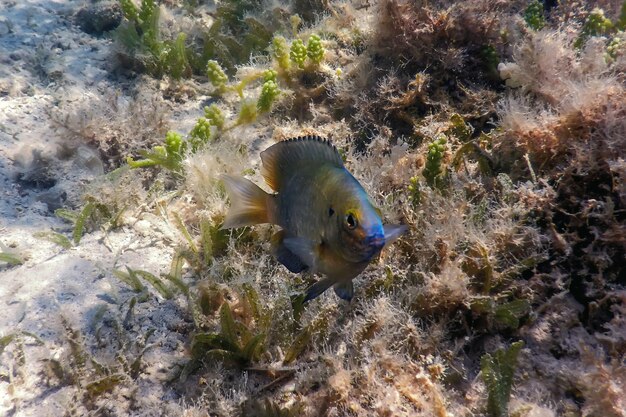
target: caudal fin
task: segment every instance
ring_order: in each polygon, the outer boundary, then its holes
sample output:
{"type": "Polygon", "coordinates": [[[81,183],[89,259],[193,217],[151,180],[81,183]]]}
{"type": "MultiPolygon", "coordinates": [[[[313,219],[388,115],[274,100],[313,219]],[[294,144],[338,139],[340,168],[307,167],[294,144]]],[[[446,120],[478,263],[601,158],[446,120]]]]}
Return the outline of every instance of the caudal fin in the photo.
{"type": "Polygon", "coordinates": [[[273,209],[273,197],[264,191],[252,182],[244,178],[227,175],[222,175],[222,179],[231,202],[231,207],[221,228],[223,229],[240,227],[250,225],[271,222],[271,216],[273,209]]]}

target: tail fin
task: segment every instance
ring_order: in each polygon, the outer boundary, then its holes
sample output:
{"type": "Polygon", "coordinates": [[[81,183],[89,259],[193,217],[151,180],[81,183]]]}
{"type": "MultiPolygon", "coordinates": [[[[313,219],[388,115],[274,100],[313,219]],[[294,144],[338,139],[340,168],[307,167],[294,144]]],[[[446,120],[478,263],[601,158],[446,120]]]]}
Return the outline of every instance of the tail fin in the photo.
{"type": "Polygon", "coordinates": [[[273,213],[273,198],[255,184],[245,178],[226,175],[222,175],[222,179],[231,201],[231,207],[221,228],[223,229],[240,227],[250,225],[264,223],[269,223],[273,213]]]}

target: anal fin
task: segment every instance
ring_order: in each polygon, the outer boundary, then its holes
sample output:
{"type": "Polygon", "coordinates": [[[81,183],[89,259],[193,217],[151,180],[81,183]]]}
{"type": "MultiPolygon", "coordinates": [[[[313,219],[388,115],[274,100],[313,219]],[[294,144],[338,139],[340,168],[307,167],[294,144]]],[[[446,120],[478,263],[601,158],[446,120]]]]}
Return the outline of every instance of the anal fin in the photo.
{"type": "Polygon", "coordinates": [[[306,295],[304,299],[303,304],[314,299],[320,295],[334,284],[334,280],[330,278],[324,278],[311,285],[306,291],[306,295]]]}
{"type": "Polygon", "coordinates": [[[335,284],[333,288],[337,296],[344,300],[349,301],[353,298],[354,292],[354,288],[352,280],[347,281],[335,284]]]}

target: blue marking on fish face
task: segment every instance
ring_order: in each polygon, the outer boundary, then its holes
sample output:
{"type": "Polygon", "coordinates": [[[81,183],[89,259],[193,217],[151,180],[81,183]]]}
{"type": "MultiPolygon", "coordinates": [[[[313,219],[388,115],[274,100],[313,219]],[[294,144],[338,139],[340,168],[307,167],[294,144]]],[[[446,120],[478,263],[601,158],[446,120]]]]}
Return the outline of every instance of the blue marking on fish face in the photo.
{"type": "Polygon", "coordinates": [[[363,204],[361,220],[361,225],[363,236],[362,247],[364,258],[370,258],[376,255],[384,247],[385,243],[384,229],[381,219],[368,201],[363,204]]]}
{"type": "Polygon", "coordinates": [[[344,257],[352,262],[361,262],[368,261],[380,251],[385,243],[384,229],[381,221],[374,209],[367,206],[363,206],[359,209],[349,210],[346,215],[340,230],[340,239],[341,243],[340,247],[344,257]]]}
{"type": "Polygon", "coordinates": [[[384,230],[382,224],[382,222],[378,221],[370,226],[369,229],[366,229],[366,234],[365,243],[370,250],[372,256],[378,252],[384,247],[385,243],[384,230]]]}
{"type": "Polygon", "coordinates": [[[386,242],[382,221],[362,186],[353,176],[346,171],[348,180],[343,189],[348,200],[341,211],[337,220],[340,221],[339,237],[340,243],[340,249],[344,258],[352,262],[361,262],[368,261],[378,254],[386,242]]]}
{"type": "Polygon", "coordinates": [[[371,229],[367,232],[366,243],[372,250],[377,251],[381,250],[385,244],[385,240],[384,231],[381,223],[379,228],[377,224],[376,227],[371,229]]]}

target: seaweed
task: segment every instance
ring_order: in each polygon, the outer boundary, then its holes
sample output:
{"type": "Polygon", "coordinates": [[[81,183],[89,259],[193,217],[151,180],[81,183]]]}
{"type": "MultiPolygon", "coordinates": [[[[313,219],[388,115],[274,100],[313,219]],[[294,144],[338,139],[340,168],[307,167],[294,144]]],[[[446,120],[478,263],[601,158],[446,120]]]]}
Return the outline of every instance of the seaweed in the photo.
{"type": "MultiPolygon", "coordinates": [[[[67,356],[45,360],[49,381],[58,380],[87,410],[71,410],[67,413],[124,414],[137,409],[137,387],[160,382],[151,375],[141,378],[151,333],[144,324],[164,312],[176,315],[176,324],[159,324],[160,349],[172,354],[181,382],[193,374],[193,382],[162,387],[165,397],[182,399],[173,412],[167,399],[159,401],[160,413],[212,413],[218,415],[411,415],[481,414],[494,415],[619,413],[624,367],[617,359],[623,351],[624,169],[621,141],[624,121],[623,32],[626,7],[607,4],[527,1],[413,2],[406,0],[379,0],[372,2],[299,1],[278,4],[252,0],[225,0],[214,5],[186,2],[182,24],[187,32],[161,40],[160,13],[179,4],[121,1],[126,20],[118,34],[125,36],[134,68],[157,77],[194,78],[179,82],[156,82],[144,76],[125,81],[121,94],[177,89],[188,97],[184,109],[202,109],[187,131],[143,135],[139,148],[128,147],[127,165],[108,176],[126,174],[148,199],[122,204],[106,202],[96,184],[76,209],[56,211],[73,225],[70,233],[42,232],[34,236],[46,240],[81,253],[99,242],[87,233],[121,226],[126,207],[140,207],[127,218],[144,220],[156,212],[163,227],[154,252],[172,260],[163,273],[126,267],[111,271],[117,281],[106,304],[94,304],[86,333],[66,329],[67,356]],[[337,146],[347,168],[361,181],[386,222],[408,224],[409,232],[397,243],[384,249],[360,277],[363,282],[352,303],[336,303],[329,299],[305,306],[301,292],[310,277],[290,274],[271,257],[269,240],[276,226],[221,230],[227,197],[217,177],[225,171],[257,178],[259,146],[303,134],[326,135],[337,146]],[[492,353],[484,350],[523,338],[531,351],[524,358],[524,379],[514,379],[522,341],[492,353]],[[579,341],[596,359],[579,361],[585,354],[571,340],[579,341]],[[520,395],[510,402],[513,382],[520,383],[520,395]],[[544,369],[558,369],[567,362],[567,372],[552,375],[544,369]],[[119,400],[125,411],[108,409],[119,400]],[[275,389],[293,377],[293,384],[275,389]]],[[[0,339],[0,353],[15,360],[18,377],[29,357],[16,330],[0,339]]],[[[110,249],[119,242],[118,233],[104,236],[110,249]]],[[[13,381],[3,367],[0,379],[13,381]]],[[[141,244],[154,244],[142,232],[141,244]]],[[[116,137],[118,130],[96,134],[116,137]]]]}
{"type": "Polygon", "coordinates": [[[487,387],[488,394],[487,407],[487,411],[491,417],[509,417],[508,404],[513,382],[514,375],[517,365],[517,357],[524,343],[520,341],[514,343],[507,349],[500,349],[495,352],[494,356],[487,354],[483,355],[481,359],[481,376],[487,387]]]}
{"type": "MultiPolygon", "coordinates": [[[[101,201],[96,197],[88,194],[84,196],[85,204],[79,211],[73,211],[62,208],[55,210],[55,215],[74,224],[72,232],[72,241],[74,245],[79,245],[80,242],[87,229],[94,228],[98,225],[107,225],[109,230],[121,226],[122,216],[128,206],[118,207],[101,201]]],[[[59,243],[68,243],[61,237],[55,235],[54,239],[59,241],[59,243]]]]}
{"type": "Polygon", "coordinates": [[[183,290],[187,287],[179,282],[178,285],[175,279],[171,279],[166,276],[166,279],[171,281],[176,285],[173,287],[168,286],[164,281],[148,271],[140,270],[134,270],[127,266],[126,268],[127,272],[125,272],[118,270],[113,270],[113,274],[132,288],[134,292],[141,293],[141,301],[146,297],[146,289],[139,278],[142,278],[152,285],[155,290],[165,299],[171,299],[176,293],[177,288],[183,290]]]}
{"type": "Polygon", "coordinates": [[[185,44],[186,36],[183,32],[178,34],[176,38],[171,40],[162,40],[159,24],[160,16],[160,6],[153,0],[142,0],[141,7],[138,9],[131,0],[120,0],[121,6],[125,20],[113,33],[114,38],[122,45],[124,51],[119,54],[126,53],[137,69],[144,70],[154,77],[160,78],[164,75],[168,75],[174,79],[187,78],[191,76],[192,68],[189,62],[187,48],[185,44]]]}
{"type": "Polygon", "coordinates": [[[22,258],[15,254],[2,251],[4,252],[0,252],[0,262],[3,262],[11,266],[21,265],[24,261],[23,262],[22,258]]]}
{"type": "Polygon", "coordinates": [[[447,150],[447,139],[445,135],[441,135],[429,144],[427,157],[425,166],[422,173],[425,178],[428,185],[432,188],[442,189],[446,181],[445,176],[445,169],[442,165],[444,156],[447,150]]]}
{"type": "Polygon", "coordinates": [[[58,245],[65,249],[68,249],[72,247],[72,242],[64,235],[60,233],[52,231],[44,231],[42,232],[38,232],[32,235],[35,237],[49,241],[58,245]]]}
{"type": "Polygon", "coordinates": [[[269,6],[263,0],[228,0],[220,2],[215,11],[215,20],[209,29],[204,33],[203,42],[196,54],[194,59],[197,70],[209,60],[218,60],[225,68],[227,73],[234,74],[237,65],[247,62],[252,55],[265,53],[274,33],[283,31],[289,26],[288,11],[281,6],[269,6]]]}
{"type": "Polygon", "coordinates": [[[254,362],[259,358],[266,336],[263,332],[255,334],[243,323],[234,319],[230,307],[227,303],[223,303],[219,311],[221,329],[220,333],[197,333],[193,335],[191,342],[191,351],[192,361],[197,361],[207,358],[215,359],[233,363],[241,367],[245,367],[254,362]]]}
{"type": "Polygon", "coordinates": [[[296,360],[310,345],[314,337],[322,334],[327,331],[330,323],[330,318],[332,313],[331,309],[327,308],[318,315],[307,325],[302,328],[295,336],[292,342],[286,351],[283,361],[283,364],[289,364],[296,360]]]}
{"type": "Polygon", "coordinates": [[[295,417],[303,415],[304,407],[302,403],[296,402],[293,404],[281,407],[278,403],[268,398],[263,399],[265,400],[253,399],[245,402],[241,407],[241,417],[295,417]]]}

